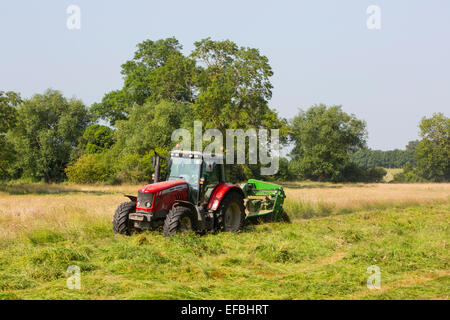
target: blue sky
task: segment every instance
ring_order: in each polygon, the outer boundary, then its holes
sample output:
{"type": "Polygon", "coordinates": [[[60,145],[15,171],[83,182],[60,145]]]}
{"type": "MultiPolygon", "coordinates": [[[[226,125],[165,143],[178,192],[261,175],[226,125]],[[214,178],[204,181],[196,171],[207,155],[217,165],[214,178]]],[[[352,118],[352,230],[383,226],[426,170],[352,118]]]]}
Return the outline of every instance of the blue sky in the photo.
{"type": "Polygon", "coordinates": [[[0,2],[0,90],[14,90],[27,97],[51,87],[60,90],[67,96],[80,98],[88,105],[101,99],[104,93],[121,87],[120,65],[132,57],[136,44],[146,39],[156,39],[174,36],[183,44],[185,53],[190,53],[194,42],[208,36],[217,40],[230,39],[240,45],[259,48],[269,59],[275,73],[272,79],[274,90],[270,105],[286,118],[292,118],[299,108],[305,109],[315,103],[336,104],[342,105],[344,110],[367,121],[369,134],[368,145],[372,148],[385,150],[404,147],[408,141],[418,138],[418,124],[421,118],[442,111],[448,116],[450,109],[450,1],[444,0],[384,0],[248,1],[138,1],[66,0],[8,1],[0,2]],[[369,5],[378,5],[381,10],[381,30],[369,30],[366,25],[367,15],[366,10],[369,5]],[[78,5],[81,10],[81,30],[67,30],[67,7],[72,4],[78,5]]]}

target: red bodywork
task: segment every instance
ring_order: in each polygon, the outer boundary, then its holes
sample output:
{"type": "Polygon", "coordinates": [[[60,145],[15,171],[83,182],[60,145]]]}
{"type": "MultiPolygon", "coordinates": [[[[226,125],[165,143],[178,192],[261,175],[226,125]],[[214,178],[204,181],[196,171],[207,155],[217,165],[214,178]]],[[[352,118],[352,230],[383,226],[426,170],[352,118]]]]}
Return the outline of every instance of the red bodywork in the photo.
{"type": "Polygon", "coordinates": [[[207,207],[208,210],[217,210],[222,200],[226,195],[229,191],[235,191],[242,194],[243,196],[243,192],[241,188],[237,185],[232,185],[222,182],[215,188],[209,200],[207,207]]]}
{"type": "Polygon", "coordinates": [[[179,180],[181,181],[170,181],[160,182],[152,184],[147,185],[138,190],[139,193],[153,193],[153,202],[151,208],[146,208],[136,207],[137,211],[151,212],[155,212],[163,210],[170,210],[176,200],[182,200],[187,201],[188,197],[188,185],[185,181],[179,180]]]}
{"type": "MultiPolygon", "coordinates": [[[[166,181],[147,185],[137,191],[140,193],[153,193],[153,200],[151,208],[141,207],[136,207],[137,211],[144,212],[155,212],[163,210],[170,210],[175,202],[178,200],[188,201],[188,185],[185,181],[179,180],[181,181],[166,181]]],[[[242,194],[241,188],[237,185],[231,185],[222,182],[218,184],[212,193],[207,206],[207,210],[217,210],[222,200],[229,191],[235,191],[242,194]]]]}

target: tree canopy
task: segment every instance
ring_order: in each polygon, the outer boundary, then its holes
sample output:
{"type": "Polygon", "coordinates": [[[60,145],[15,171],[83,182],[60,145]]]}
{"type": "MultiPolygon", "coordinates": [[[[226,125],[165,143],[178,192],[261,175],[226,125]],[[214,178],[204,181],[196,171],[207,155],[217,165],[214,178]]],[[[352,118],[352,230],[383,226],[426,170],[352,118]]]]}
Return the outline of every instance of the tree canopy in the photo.
{"type": "Polygon", "coordinates": [[[205,122],[205,128],[217,128],[221,130],[228,128],[252,128],[263,127],[275,129],[283,128],[283,122],[278,119],[277,113],[269,108],[268,103],[272,96],[272,85],[269,78],[274,74],[266,56],[260,54],[259,50],[253,48],[239,47],[234,43],[228,40],[224,41],[214,41],[209,38],[194,43],[195,48],[191,55],[202,66],[197,74],[197,80],[198,94],[196,106],[196,117],[205,122]]]}
{"type": "Polygon", "coordinates": [[[155,41],[147,40],[138,44],[133,58],[122,65],[122,74],[124,78],[124,88],[106,93],[101,102],[93,105],[91,111],[94,119],[108,120],[113,126],[118,121],[127,119],[134,108],[147,102],[158,102],[164,100],[172,102],[193,105],[196,118],[204,123],[204,128],[215,128],[222,130],[229,128],[252,128],[263,127],[282,130],[282,135],[286,135],[287,131],[286,123],[280,119],[275,111],[269,108],[268,103],[272,95],[270,78],[273,74],[267,58],[254,48],[240,47],[230,40],[214,41],[208,38],[195,42],[193,52],[187,56],[182,53],[182,46],[174,37],[155,41]]]}
{"type": "Polygon", "coordinates": [[[66,100],[59,91],[48,90],[43,94],[36,94],[30,99],[24,100],[17,109],[17,118],[15,127],[10,131],[10,138],[16,153],[20,155],[14,165],[15,174],[37,180],[43,179],[48,182],[62,181],[65,177],[64,169],[69,163],[71,153],[77,145],[78,139],[85,129],[89,122],[87,109],[81,101],[76,99],[66,100]]]}
{"type": "Polygon", "coordinates": [[[0,178],[5,179],[9,177],[8,169],[9,169],[15,158],[15,153],[13,149],[13,145],[8,141],[6,135],[8,131],[15,127],[17,118],[17,106],[21,103],[21,99],[19,94],[14,92],[4,92],[0,91],[0,178]]]}
{"type": "Polygon", "coordinates": [[[86,128],[86,129],[82,135],[79,139],[78,146],[78,151],[76,155],[87,153],[85,154],[90,154],[99,153],[113,146],[115,142],[114,137],[114,130],[107,126],[97,124],[93,124],[86,128]]]}
{"type": "Polygon", "coordinates": [[[430,118],[423,117],[419,127],[421,140],[416,147],[416,153],[415,158],[417,165],[417,174],[425,179],[435,181],[450,181],[450,118],[446,117],[443,113],[436,113],[430,118]]]}
{"type": "Polygon", "coordinates": [[[7,131],[15,126],[16,116],[16,108],[22,101],[19,94],[11,91],[7,92],[0,91],[0,135],[5,134],[7,131]]]}
{"type": "Polygon", "coordinates": [[[150,101],[141,106],[138,105],[130,114],[129,120],[119,122],[116,136],[117,142],[114,147],[118,153],[130,153],[143,155],[151,150],[162,147],[170,150],[175,145],[171,140],[172,132],[179,128],[193,128],[193,118],[192,107],[179,103],[175,103],[167,101],[153,102],[150,101]]]}
{"type": "Polygon", "coordinates": [[[409,143],[406,150],[400,150],[398,149],[386,151],[378,150],[373,150],[365,148],[358,151],[352,155],[352,161],[357,165],[362,167],[371,168],[379,167],[390,168],[402,168],[409,163],[415,166],[414,158],[415,150],[408,149],[409,143]]]}
{"type": "Polygon", "coordinates": [[[301,177],[308,179],[322,181],[340,181],[344,180],[344,172],[351,162],[351,154],[357,151],[365,146],[367,133],[366,128],[366,123],[362,120],[357,119],[354,115],[350,115],[344,112],[340,106],[334,106],[328,107],[322,104],[313,106],[306,111],[300,110],[291,122],[291,138],[295,145],[291,153],[295,161],[295,167],[301,177]]]}
{"type": "Polygon", "coordinates": [[[113,91],[106,94],[100,103],[94,104],[91,109],[94,119],[99,118],[107,120],[113,125],[118,121],[127,119],[135,105],[142,105],[148,101],[157,101],[166,100],[174,102],[194,102],[194,93],[195,61],[183,55],[181,44],[174,38],[168,38],[155,41],[147,40],[137,45],[137,49],[133,58],[122,65],[121,73],[124,79],[124,84],[122,89],[113,91]]]}

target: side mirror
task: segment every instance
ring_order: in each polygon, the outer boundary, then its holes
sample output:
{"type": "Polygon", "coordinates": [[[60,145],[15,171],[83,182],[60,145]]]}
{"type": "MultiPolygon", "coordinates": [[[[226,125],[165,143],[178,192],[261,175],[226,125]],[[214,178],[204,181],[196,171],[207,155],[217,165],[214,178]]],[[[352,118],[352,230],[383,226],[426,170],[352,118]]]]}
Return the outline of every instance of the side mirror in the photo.
{"type": "Polygon", "coordinates": [[[209,173],[213,172],[214,170],[215,164],[214,162],[210,162],[208,163],[207,161],[206,166],[206,172],[209,173]]]}
{"type": "Polygon", "coordinates": [[[157,158],[153,157],[151,159],[151,166],[154,170],[156,166],[156,159],[157,158]]]}

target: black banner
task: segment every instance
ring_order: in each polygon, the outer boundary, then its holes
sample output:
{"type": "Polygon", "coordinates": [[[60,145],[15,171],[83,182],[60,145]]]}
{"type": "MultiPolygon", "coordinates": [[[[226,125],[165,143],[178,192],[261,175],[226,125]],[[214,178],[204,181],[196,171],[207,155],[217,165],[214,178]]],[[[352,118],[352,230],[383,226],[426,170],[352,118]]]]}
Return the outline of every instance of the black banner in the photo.
{"type": "Polygon", "coordinates": [[[71,318],[99,317],[112,316],[127,319],[132,319],[136,317],[158,319],[215,319],[243,320],[252,319],[264,320],[269,319],[279,319],[283,317],[289,319],[345,316],[358,318],[365,317],[407,316],[416,314],[428,307],[426,313],[439,312],[439,308],[447,307],[449,302],[432,301],[428,302],[420,301],[268,301],[264,300],[256,301],[209,300],[207,301],[6,301],[0,302],[0,308],[5,311],[10,308],[15,316],[19,315],[23,312],[37,314],[43,311],[48,317],[48,311],[52,310],[51,315],[65,318],[69,314],[71,318]]]}

